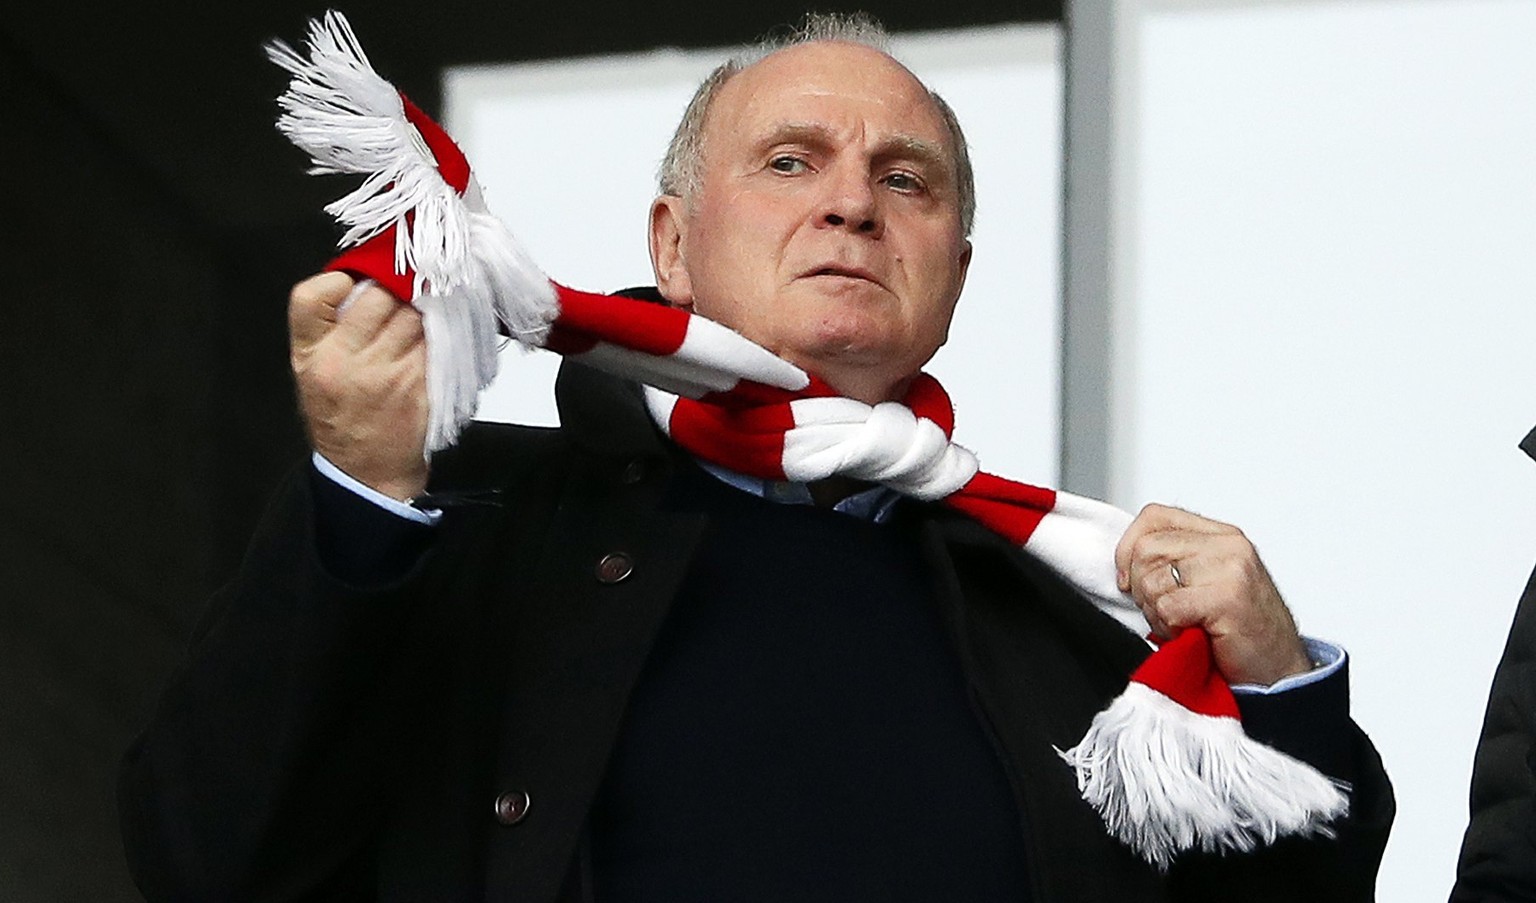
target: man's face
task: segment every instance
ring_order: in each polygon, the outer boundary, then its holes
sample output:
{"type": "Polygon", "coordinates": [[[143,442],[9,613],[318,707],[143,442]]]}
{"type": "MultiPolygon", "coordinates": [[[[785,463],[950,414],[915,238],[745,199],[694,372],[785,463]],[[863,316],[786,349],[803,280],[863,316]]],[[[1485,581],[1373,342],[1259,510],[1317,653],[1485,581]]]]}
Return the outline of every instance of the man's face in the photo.
{"type": "Polygon", "coordinates": [[[659,198],[651,211],[651,247],[659,288],[670,301],[718,321],[823,378],[848,395],[872,402],[893,397],[943,343],[971,254],[960,221],[953,148],[942,117],[923,86],[894,60],[868,47],[841,43],[811,43],[780,51],[733,77],[719,90],[704,126],[701,184],[692,198],[659,198]]]}

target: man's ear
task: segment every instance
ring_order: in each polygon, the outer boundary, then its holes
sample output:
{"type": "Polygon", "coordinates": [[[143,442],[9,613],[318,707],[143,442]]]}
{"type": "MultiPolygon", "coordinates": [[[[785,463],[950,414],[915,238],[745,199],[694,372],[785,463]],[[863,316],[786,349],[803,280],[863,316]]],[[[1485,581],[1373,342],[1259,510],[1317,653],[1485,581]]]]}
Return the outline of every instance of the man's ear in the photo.
{"type": "Polygon", "coordinates": [[[973,253],[973,245],[969,239],[964,239],[959,258],[959,277],[955,292],[957,301],[963,288],[973,253]]]}
{"type": "Polygon", "coordinates": [[[950,302],[952,311],[963,290],[973,252],[972,243],[967,239],[962,241],[962,246],[959,251],[956,274],[956,281],[953,287],[953,296],[950,302]]]}
{"type": "Polygon", "coordinates": [[[949,328],[952,323],[954,312],[965,283],[973,252],[972,243],[968,240],[963,240],[957,262],[956,279],[949,302],[948,320],[945,325],[945,331],[942,344],[947,342],[949,328]]]}
{"type": "Polygon", "coordinates": [[[649,250],[658,290],[675,308],[691,309],[694,299],[685,257],[687,218],[686,204],[681,197],[664,195],[656,198],[651,205],[649,227],[649,250]]]}

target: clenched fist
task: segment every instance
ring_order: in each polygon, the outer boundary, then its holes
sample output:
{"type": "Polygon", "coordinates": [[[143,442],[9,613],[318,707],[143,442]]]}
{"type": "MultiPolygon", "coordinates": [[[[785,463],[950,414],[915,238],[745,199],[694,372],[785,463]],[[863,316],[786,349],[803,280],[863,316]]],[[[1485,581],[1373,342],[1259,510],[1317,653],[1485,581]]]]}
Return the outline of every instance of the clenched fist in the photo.
{"type": "Polygon", "coordinates": [[[425,381],[426,349],[420,314],[371,282],[357,283],[344,273],[330,272],[317,275],[295,285],[290,295],[289,318],[291,362],[297,383],[300,405],[313,448],[348,475],[384,494],[402,501],[423,493],[429,467],[423,453],[428,409],[425,381]]]}
{"type": "Polygon", "coordinates": [[[1167,639],[1183,627],[1202,627],[1210,637],[1216,666],[1229,683],[1271,684],[1286,677],[1312,668],[1291,615],[1251,542],[1238,528],[1176,508],[1149,504],[1136,516],[1117,546],[1115,559],[1120,589],[1131,594],[1155,633],[1167,639]]]}

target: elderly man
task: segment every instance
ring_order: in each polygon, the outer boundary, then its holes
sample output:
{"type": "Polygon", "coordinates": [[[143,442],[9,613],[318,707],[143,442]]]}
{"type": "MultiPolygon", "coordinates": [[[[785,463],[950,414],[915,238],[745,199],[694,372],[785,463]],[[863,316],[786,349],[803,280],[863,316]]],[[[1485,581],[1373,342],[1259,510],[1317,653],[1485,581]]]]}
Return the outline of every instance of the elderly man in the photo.
{"type": "MultiPolygon", "coordinates": [[[[1350,721],[1340,652],[1303,641],[1253,548],[1237,529],[1168,507],[1145,509],[1115,550],[1121,580],[1159,635],[1203,627],[1222,676],[1240,686],[1247,730],[1352,786],[1351,813],[1323,835],[1288,838],[1230,855],[1187,852],[1164,871],[1112,840],[1053,748],[1069,747],[1148,651],[1140,639],[1089,607],[1059,575],[968,519],[843,476],[800,485],[751,477],[681,450],[657,432],[632,385],[568,364],[559,379],[560,429],[473,425],[458,446],[425,463],[424,345],[420,316],[383,291],[331,272],[296,285],[290,304],[294,370],[316,460],[276,501],[238,578],[215,599],[185,667],[125,764],[122,792],[127,847],[141,887],[150,899],[627,900],[1369,900],[1393,804],[1371,745],[1350,721]],[[404,504],[427,493],[440,519],[404,504]]],[[[899,400],[945,337],[970,261],[971,180],[962,136],[949,108],[879,47],[880,35],[864,20],[816,20],[788,44],[723,66],[698,91],[670,148],[648,235],[660,299],[727,326],[862,403],[899,400]]]]}

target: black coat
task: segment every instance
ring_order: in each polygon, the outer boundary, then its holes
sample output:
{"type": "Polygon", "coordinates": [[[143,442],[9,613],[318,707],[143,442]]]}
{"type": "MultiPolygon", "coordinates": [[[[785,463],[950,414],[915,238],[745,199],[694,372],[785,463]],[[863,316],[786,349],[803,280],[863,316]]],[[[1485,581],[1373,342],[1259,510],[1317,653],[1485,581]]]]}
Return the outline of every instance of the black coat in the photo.
{"type": "MultiPolygon", "coordinates": [[[[651,425],[632,386],[568,365],[557,389],[564,427],[557,430],[478,424],[434,463],[434,492],[499,492],[499,505],[452,505],[432,538],[380,527],[380,548],[426,547],[405,572],[379,586],[349,585],[321,565],[312,484],[297,474],[269,511],[237,578],[217,595],[155,717],[125,759],[120,795],[126,847],[137,882],[151,900],[579,900],[584,896],[583,830],[634,683],[705,525],[703,516],[665,511],[658,502],[680,458],[651,425]],[[618,583],[604,582],[599,562],[615,552],[627,555],[634,572],[618,583]],[[528,794],[528,813],[512,826],[495,801],[503,793],[528,794]]],[[[1344,677],[1278,697],[1243,700],[1247,730],[1354,783],[1352,814],[1334,839],[1290,840],[1246,857],[1189,857],[1162,876],[1110,839],[1052,748],[1072,746],[1146,653],[1145,646],[1030,557],[964,517],[927,505],[921,537],[946,630],[975,694],[982,720],[1000,747],[1025,826],[1026,859],[1039,901],[1369,900],[1393,811],[1391,790],[1375,751],[1348,716],[1344,677]],[[1021,586],[1039,602],[1020,606],[1021,586]]]]}
{"type": "MultiPolygon", "coordinates": [[[[1502,658],[1493,679],[1471,780],[1471,815],[1460,854],[1457,877],[1450,899],[1456,903],[1485,903],[1489,901],[1536,901],[1536,572],[1533,573],[1520,600],[1502,658]]],[[[1536,429],[1520,445],[1536,460],[1536,429]]]]}

